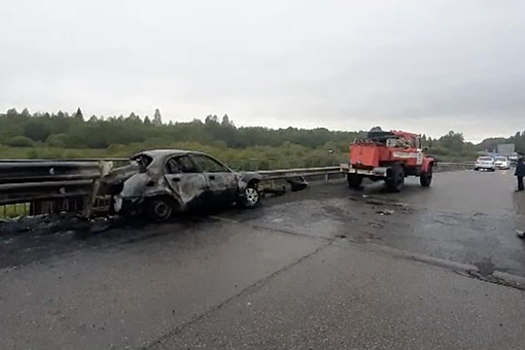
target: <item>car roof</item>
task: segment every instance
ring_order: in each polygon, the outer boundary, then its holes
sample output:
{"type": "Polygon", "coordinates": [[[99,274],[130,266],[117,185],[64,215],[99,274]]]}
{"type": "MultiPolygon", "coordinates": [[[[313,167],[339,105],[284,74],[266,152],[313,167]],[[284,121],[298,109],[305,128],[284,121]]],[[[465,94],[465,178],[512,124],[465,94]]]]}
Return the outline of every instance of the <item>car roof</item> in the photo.
{"type": "Polygon", "coordinates": [[[154,158],[161,156],[175,155],[180,154],[180,155],[185,154],[204,154],[203,152],[187,150],[175,149],[156,149],[154,150],[148,150],[144,151],[134,154],[131,158],[135,157],[135,156],[143,154],[151,157],[154,158]]]}

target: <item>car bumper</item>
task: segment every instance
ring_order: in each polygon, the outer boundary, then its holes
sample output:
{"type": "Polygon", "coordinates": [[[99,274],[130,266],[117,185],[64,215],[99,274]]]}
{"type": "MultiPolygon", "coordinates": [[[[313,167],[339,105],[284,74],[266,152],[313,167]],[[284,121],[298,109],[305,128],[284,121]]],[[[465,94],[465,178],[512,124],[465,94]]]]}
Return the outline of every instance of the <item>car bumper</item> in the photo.
{"type": "Polygon", "coordinates": [[[482,169],[493,170],[497,167],[493,164],[491,165],[489,164],[476,164],[475,167],[477,169],[482,169]]]}

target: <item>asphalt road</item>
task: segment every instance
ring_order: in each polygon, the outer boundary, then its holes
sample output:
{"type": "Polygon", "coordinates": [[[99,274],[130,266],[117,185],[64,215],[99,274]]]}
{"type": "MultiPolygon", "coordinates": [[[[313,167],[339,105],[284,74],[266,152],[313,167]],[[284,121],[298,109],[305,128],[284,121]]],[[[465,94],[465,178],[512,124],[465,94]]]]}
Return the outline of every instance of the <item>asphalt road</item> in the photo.
{"type": "Polygon", "coordinates": [[[315,186],[305,191],[267,200],[261,209],[242,211],[230,209],[179,219],[164,225],[131,226],[81,240],[71,233],[46,237],[8,238],[1,241],[5,255],[0,272],[0,337],[3,349],[401,349],[523,349],[525,342],[525,243],[515,237],[515,229],[525,228],[525,193],[514,193],[514,179],[509,171],[491,173],[463,172],[436,174],[432,188],[422,188],[411,178],[401,194],[386,194],[380,186],[372,185],[359,192],[349,190],[341,180],[315,186]]]}

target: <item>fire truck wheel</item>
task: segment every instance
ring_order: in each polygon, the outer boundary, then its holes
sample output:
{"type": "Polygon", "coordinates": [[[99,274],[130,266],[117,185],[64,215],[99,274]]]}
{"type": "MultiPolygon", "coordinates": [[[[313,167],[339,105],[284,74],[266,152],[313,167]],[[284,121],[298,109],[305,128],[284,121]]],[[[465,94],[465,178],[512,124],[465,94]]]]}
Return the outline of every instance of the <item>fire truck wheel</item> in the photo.
{"type": "Polygon", "coordinates": [[[388,189],[391,192],[400,192],[404,185],[405,175],[404,168],[399,164],[393,164],[390,168],[387,174],[387,177],[385,181],[388,189]]]}
{"type": "Polygon", "coordinates": [[[425,187],[429,187],[431,185],[432,179],[432,167],[430,167],[427,172],[425,172],[421,173],[420,178],[420,182],[421,186],[425,187]]]}
{"type": "Polygon", "coordinates": [[[363,177],[357,174],[348,174],[347,177],[349,187],[353,189],[359,189],[361,186],[363,179],[363,177]]]}

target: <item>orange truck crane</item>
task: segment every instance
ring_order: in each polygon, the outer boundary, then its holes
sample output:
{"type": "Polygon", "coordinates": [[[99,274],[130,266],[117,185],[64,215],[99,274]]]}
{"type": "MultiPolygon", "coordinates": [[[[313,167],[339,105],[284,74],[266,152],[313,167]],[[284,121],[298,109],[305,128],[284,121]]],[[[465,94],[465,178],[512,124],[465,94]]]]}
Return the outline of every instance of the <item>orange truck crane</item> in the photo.
{"type": "Polygon", "coordinates": [[[379,131],[372,129],[365,138],[357,139],[350,145],[349,162],[341,165],[341,172],[346,174],[348,182],[350,188],[356,189],[360,188],[364,178],[368,178],[374,181],[384,180],[390,192],[398,192],[403,188],[406,176],[419,176],[421,186],[426,187],[431,186],[433,167],[436,163],[435,159],[425,154],[422,148],[420,135],[401,131],[379,131]]]}

